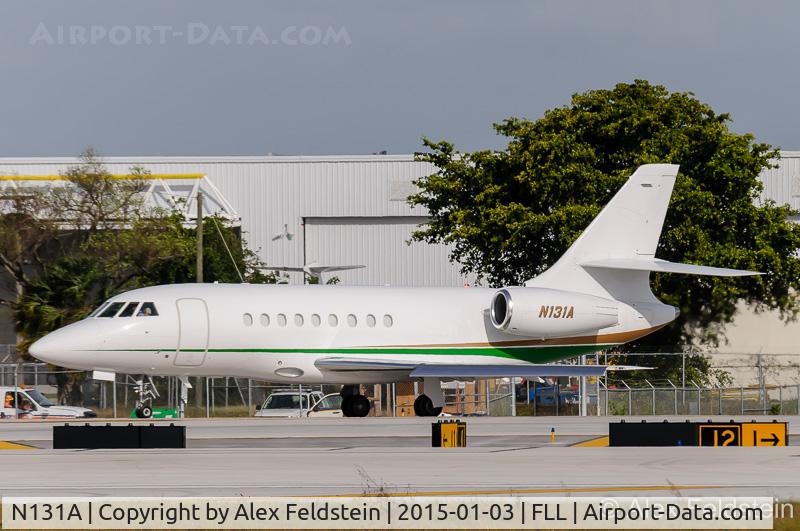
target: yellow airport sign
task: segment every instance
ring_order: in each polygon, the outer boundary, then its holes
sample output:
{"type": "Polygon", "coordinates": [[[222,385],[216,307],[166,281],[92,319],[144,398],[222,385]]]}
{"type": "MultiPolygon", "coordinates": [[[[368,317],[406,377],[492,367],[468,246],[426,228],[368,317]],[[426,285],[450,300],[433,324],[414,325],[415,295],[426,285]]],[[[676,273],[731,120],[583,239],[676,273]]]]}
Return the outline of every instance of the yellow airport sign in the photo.
{"type": "Polygon", "coordinates": [[[638,446],[690,446],[713,447],[761,447],[788,446],[788,424],[784,422],[722,422],[718,421],[696,422],[627,422],[623,421],[609,423],[608,445],[621,447],[638,446]]]}
{"type": "Polygon", "coordinates": [[[699,446],[710,446],[714,447],[725,446],[741,446],[741,439],[742,429],[740,424],[700,424],[698,438],[699,446]]]}
{"type": "Polygon", "coordinates": [[[741,446],[787,446],[787,423],[757,422],[741,423],[741,446]]]}

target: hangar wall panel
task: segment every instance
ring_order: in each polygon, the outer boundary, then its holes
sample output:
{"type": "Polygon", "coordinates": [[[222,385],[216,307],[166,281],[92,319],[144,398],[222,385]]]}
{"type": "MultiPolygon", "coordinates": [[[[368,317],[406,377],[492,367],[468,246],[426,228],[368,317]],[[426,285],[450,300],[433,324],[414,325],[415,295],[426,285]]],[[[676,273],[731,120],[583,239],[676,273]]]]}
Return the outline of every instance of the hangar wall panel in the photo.
{"type": "Polygon", "coordinates": [[[771,199],[779,204],[789,204],[792,208],[800,210],[800,151],[782,151],[780,159],[776,168],[766,170],[762,172],[759,178],[765,186],[761,195],[762,199],[771,199]]]}
{"type": "Polygon", "coordinates": [[[390,285],[397,286],[420,285],[426,286],[461,285],[470,279],[463,277],[448,261],[448,249],[443,246],[433,246],[418,242],[407,244],[416,225],[426,222],[426,217],[337,218],[327,217],[323,218],[307,218],[305,226],[306,254],[308,263],[317,262],[324,264],[349,265],[366,265],[363,269],[324,274],[323,281],[335,275],[346,285],[390,285]]]}

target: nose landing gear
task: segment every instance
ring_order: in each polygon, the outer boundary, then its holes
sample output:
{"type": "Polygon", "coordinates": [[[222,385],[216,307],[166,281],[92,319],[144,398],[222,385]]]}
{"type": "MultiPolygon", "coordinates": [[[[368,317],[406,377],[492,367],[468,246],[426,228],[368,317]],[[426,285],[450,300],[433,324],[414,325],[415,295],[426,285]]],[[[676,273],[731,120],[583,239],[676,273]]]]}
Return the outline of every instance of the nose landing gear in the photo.
{"type": "Polygon", "coordinates": [[[144,379],[134,380],[134,391],[138,393],[139,397],[135,404],[135,412],[137,418],[150,418],[152,415],[152,400],[159,396],[151,377],[147,375],[147,382],[144,379]]]}
{"type": "Polygon", "coordinates": [[[342,397],[342,402],[341,406],[342,412],[345,417],[366,417],[369,413],[371,405],[369,399],[359,393],[359,386],[355,385],[344,385],[340,393],[342,397]]]}

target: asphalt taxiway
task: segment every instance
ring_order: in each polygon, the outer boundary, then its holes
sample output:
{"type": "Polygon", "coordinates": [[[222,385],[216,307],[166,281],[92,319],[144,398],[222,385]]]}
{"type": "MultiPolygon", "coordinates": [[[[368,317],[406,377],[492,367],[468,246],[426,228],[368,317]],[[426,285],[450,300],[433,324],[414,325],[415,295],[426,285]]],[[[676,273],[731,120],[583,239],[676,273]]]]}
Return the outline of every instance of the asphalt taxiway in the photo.
{"type": "MultiPolygon", "coordinates": [[[[0,439],[24,449],[0,450],[0,468],[6,476],[25,479],[0,485],[0,495],[70,495],[227,496],[250,495],[470,494],[593,495],[759,495],[800,501],[800,447],[756,448],[611,448],[599,446],[608,431],[608,418],[546,417],[468,418],[468,448],[456,449],[430,449],[431,419],[407,418],[323,419],[199,419],[180,422],[187,425],[188,449],[180,450],[52,450],[52,424],[48,422],[0,422],[0,439]],[[555,429],[555,442],[551,442],[551,429],[555,429]]],[[[789,422],[790,444],[800,443],[800,417],[781,417],[789,422]]],[[[728,417],[709,417],[727,422],[728,417]]],[[[755,419],[771,421],[774,417],[755,419]]]]}

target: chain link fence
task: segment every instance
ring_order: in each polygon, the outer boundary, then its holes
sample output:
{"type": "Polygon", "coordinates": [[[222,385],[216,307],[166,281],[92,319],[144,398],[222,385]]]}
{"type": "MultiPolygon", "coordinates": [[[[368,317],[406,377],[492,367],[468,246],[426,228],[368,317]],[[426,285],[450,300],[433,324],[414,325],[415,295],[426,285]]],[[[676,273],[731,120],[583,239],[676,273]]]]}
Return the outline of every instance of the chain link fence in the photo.
{"type": "Polygon", "coordinates": [[[667,385],[655,385],[651,384],[634,386],[624,383],[606,386],[600,381],[599,392],[590,403],[589,414],[642,416],[649,415],[744,415],[748,414],[767,415],[797,415],[800,411],[800,384],[784,385],[740,386],[736,387],[724,386],[703,387],[696,384],[689,386],[679,386],[667,381],[667,385]]]}
{"type": "MultiPolygon", "coordinates": [[[[783,385],[765,383],[755,386],[701,386],[691,381],[685,385],[667,380],[661,382],[612,380],[604,378],[563,379],[559,382],[528,382],[518,379],[514,384],[509,378],[444,383],[445,412],[453,415],[474,416],[555,416],[586,415],[628,416],[703,415],[800,415],[800,383],[783,385]]],[[[58,381],[78,377],[82,400],[68,404],[96,409],[100,417],[128,417],[133,410],[137,396],[134,391],[135,379],[126,375],[117,375],[117,382],[92,381],[91,374],[81,371],[57,370],[43,363],[0,363],[0,386],[34,386],[57,403],[65,403],[58,394],[58,381]]],[[[232,377],[207,378],[191,377],[186,412],[191,417],[220,416],[250,416],[271,392],[286,389],[319,391],[325,394],[338,392],[339,387],[334,385],[292,386],[232,377]]],[[[373,403],[372,416],[412,416],[414,398],[422,393],[422,383],[404,383],[362,386],[361,390],[373,403]]],[[[177,377],[158,377],[153,379],[159,397],[152,403],[156,407],[175,408],[179,407],[181,386],[177,377]]],[[[5,345],[0,345],[0,359],[13,359],[14,351],[5,345]]]]}

